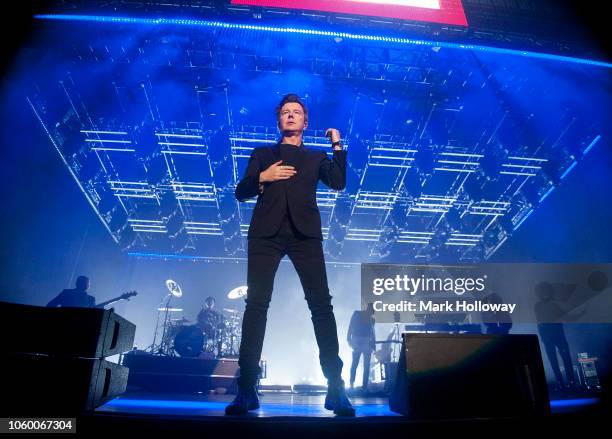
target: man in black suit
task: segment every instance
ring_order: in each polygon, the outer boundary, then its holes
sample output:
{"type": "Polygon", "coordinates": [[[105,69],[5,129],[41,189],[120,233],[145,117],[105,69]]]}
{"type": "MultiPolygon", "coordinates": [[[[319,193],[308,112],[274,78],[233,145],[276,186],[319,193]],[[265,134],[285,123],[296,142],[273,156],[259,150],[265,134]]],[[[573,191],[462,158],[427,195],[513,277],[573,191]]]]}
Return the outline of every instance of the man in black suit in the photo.
{"type": "Polygon", "coordinates": [[[278,126],[283,138],[274,146],[256,148],[252,151],[244,177],[236,187],[235,197],[240,201],[257,196],[248,234],[248,270],[247,279],[248,293],[243,321],[239,363],[238,394],[232,403],[226,407],[226,414],[242,414],[259,407],[256,386],[257,378],[261,371],[259,364],[265,331],[267,312],[271,298],[275,274],[282,257],[288,255],[298,273],[312,317],[322,370],[328,382],[328,390],[324,407],[338,415],[354,416],[354,409],[346,396],[341,373],[343,364],[339,356],[337,329],[327,282],[323,251],[320,214],[316,202],[316,188],[319,180],[334,190],[342,190],[346,183],[346,151],[341,147],[339,130],[331,128],[325,134],[332,139],[333,159],[329,159],[326,152],[305,148],[301,136],[308,123],[307,108],[294,93],[284,97],[276,109],[278,126]]]}

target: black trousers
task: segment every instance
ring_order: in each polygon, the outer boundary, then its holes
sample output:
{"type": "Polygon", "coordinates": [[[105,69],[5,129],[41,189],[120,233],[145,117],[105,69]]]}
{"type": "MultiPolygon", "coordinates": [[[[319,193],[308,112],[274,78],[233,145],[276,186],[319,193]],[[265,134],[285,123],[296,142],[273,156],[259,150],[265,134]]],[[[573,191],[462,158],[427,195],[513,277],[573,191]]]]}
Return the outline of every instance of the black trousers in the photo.
{"type": "Polygon", "coordinates": [[[276,235],[270,238],[252,238],[248,240],[248,269],[247,280],[248,292],[242,326],[242,335],[239,356],[240,375],[238,382],[241,387],[254,385],[261,370],[259,366],[267,319],[267,313],[272,294],[274,278],[281,259],[286,255],[290,258],[300,279],[310,311],[319,350],[319,358],[324,375],[328,381],[336,383],[340,380],[343,364],[339,356],[339,348],[336,323],[328,287],[322,244],[320,239],[303,236],[294,226],[289,216],[286,216],[276,235]]]}
{"type": "Polygon", "coordinates": [[[545,347],[545,351],[558,383],[563,386],[564,382],[557,356],[557,349],[562,359],[568,384],[575,383],[574,374],[572,361],[569,347],[565,333],[562,324],[553,323],[551,324],[539,324],[538,327],[540,337],[545,347]]]}
{"type": "Polygon", "coordinates": [[[372,351],[367,350],[365,351],[357,350],[353,350],[352,356],[352,360],[350,372],[350,385],[352,389],[356,376],[356,372],[359,362],[361,355],[363,355],[363,365],[362,388],[365,391],[368,387],[369,376],[370,370],[370,363],[372,351]]]}

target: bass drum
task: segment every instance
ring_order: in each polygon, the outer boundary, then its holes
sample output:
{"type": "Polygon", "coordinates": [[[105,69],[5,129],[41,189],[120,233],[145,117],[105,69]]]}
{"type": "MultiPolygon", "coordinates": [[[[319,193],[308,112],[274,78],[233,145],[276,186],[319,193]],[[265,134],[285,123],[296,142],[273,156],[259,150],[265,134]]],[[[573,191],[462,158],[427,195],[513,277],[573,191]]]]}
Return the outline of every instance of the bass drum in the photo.
{"type": "Polygon", "coordinates": [[[181,357],[198,357],[202,352],[206,342],[206,338],[201,329],[196,325],[192,325],[190,326],[185,326],[179,330],[174,339],[174,349],[181,357]]]}

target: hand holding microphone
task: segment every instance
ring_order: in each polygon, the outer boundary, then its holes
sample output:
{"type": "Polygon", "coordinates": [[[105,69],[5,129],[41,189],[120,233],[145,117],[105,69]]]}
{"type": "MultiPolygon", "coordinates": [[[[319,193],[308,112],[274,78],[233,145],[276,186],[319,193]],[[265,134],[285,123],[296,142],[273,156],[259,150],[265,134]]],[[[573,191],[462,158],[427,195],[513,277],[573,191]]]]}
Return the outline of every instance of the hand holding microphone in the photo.
{"type": "Polygon", "coordinates": [[[334,128],[328,128],[326,131],[325,136],[329,138],[330,138],[332,145],[335,149],[341,149],[340,140],[340,131],[334,128]],[[338,144],[338,147],[336,147],[336,144],[338,144]]]}

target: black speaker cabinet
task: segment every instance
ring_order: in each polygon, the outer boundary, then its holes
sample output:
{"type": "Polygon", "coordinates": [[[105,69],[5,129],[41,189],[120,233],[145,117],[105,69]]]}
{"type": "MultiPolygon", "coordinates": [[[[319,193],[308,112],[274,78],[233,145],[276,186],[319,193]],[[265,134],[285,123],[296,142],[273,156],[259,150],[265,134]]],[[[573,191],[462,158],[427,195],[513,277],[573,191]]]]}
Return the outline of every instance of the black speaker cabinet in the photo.
{"type": "Polygon", "coordinates": [[[126,390],[129,369],[125,366],[106,361],[102,358],[130,350],[133,345],[135,325],[109,310],[78,308],[49,308],[0,302],[0,332],[4,334],[2,348],[0,352],[0,364],[2,368],[0,402],[6,415],[17,416],[73,416],[92,409],[121,394],[126,390]]]}
{"type": "Polygon", "coordinates": [[[52,357],[44,355],[26,354],[1,354],[0,359],[2,366],[2,398],[3,414],[7,416],[73,416],[96,407],[125,392],[128,378],[128,367],[103,360],[71,357],[52,357]]]}
{"type": "Polygon", "coordinates": [[[480,335],[458,334],[403,334],[403,343],[395,381],[390,397],[389,404],[392,411],[415,418],[443,418],[514,417],[546,415],[550,412],[548,393],[537,335],[480,335]]]}
{"type": "Polygon", "coordinates": [[[111,310],[80,308],[49,308],[0,302],[0,332],[5,335],[3,342],[3,351],[8,352],[31,353],[54,355],[63,355],[86,358],[102,358],[128,351],[132,348],[136,326],[111,310]]]}

